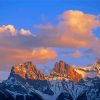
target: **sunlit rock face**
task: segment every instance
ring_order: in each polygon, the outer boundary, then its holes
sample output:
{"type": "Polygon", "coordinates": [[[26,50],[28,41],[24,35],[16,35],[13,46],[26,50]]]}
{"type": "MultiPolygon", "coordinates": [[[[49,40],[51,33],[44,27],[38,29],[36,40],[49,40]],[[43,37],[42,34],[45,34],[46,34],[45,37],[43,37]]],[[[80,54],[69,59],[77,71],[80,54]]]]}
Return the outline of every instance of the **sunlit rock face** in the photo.
{"type": "Polygon", "coordinates": [[[9,78],[13,76],[15,77],[17,75],[21,77],[21,78],[35,80],[70,80],[76,82],[78,82],[82,77],[83,76],[79,73],[77,73],[77,70],[76,72],[74,67],[67,64],[63,61],[58,61],[60,62],[56,62],[56,63],[52,71],[51,71],[50,75],[47,75],[49,76],[43,74],[40,70],[38,70],[34,64],[31,63],[33,62],[27,62],[23,64],[15,65],[12,67],[11,71],[10,76],[9,78]]]}
{"type": "Polygon", "coordinates": [[[95,68],[97,72],[97,76],[100,77],[100,59],[97,59],[97,61],[95,65],[95,68]]]}
{"type": "Polygon", "coordinates": [[[12,75],[18,75],[23,78],[27,79],[40,80],[45,80],[45,77],[43,73],[39,70],[38,70],[34,64],[31,63],[33,62],[27,62],[23,64],[15,65],[13,66],[10,74],[10,77],[12,77],[12,75]]]}
{"type": "Polygon", "coordinates": [[[47,76],[43,74],[40,70],[37,69],[35,65],[30,62],[22,63],[24,64],[15,65],[12,67],[11,72],[9,78],[1,83],[0,84],[0,98],[2,98],[4,100],[8,99],[6,100],[20,100],[18,99],[25,100],[66,100],[100,100],[100,84],[99,69],[100,67],[98,63],[97,62],[84,68],[67,64],[64,61],[60,61],[56,63],[53,69],[50,74],[50,75],[47,76]],[[95,72],[96,74],[97,75],[93,78],[88,77],[88,76],[85,77],[81,76],[85,73],[92,73],[95,72]]]}
{"type": "Polygon", "coordinates": [[[54,68],[51,73],[55,72],[59,74],[61,75],[59,76],[64,76],[64,74],[66,74],[68,70],[69,65],[68,65],[64,62],[63,61],[59,61],[58,63],[57,61],[54,67],[54,68]]]}
{"type": "Polygon", "coordinates": [[[90,65],[86,67],[81,67],[77,68],[77,70],[83,73],[84,73],[84,79],[86,77],[100,77],[100,59],[97,59],[96,63],[90,65]],[[91,75],[92,76],[90,76],[90,75],[91,75]]]}
{"type": "Polygon", "coordinates": [[[56,79],[61,80],[63,79],[66,80],[68,79],[73,81],[76,82],[78,82],[81,78],[82,80],[82,75],[81,74],[76,72],[74,67],[65,63],[64,61],[58,61],[60,62],[56,62],[55,66],[50,75],[51,76],[56,79]]]}
{"type": "Polygon", "coordinates": [[[81,67],[81,66],[79,67],[67,64],[63,61],[56,62],[54,66],[54,67],[50,73],[50,75],[46,75],[36,68],[36,66],[30,62],[30,61],[23,64],[15,65],[13,66],[11,70],[10,77],[18,75],[19,76],[24,79],[39,80],[70,80],[75,82],[79,82],[82,79],[87,77],[91,77],[88,75],[92,75],[94,77],[100,77],[100,59],[98,59],[95,64],[90,65],[86,67],[81,67]]]}

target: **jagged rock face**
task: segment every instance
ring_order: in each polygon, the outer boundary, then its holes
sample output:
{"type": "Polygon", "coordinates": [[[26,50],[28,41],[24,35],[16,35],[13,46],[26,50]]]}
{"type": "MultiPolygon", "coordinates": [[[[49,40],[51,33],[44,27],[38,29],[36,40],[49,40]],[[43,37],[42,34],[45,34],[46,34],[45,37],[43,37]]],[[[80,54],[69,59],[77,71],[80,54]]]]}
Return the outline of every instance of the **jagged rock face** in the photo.
{"type": "Polygon", "coordinates": [[[74,68],[71,66],[70,66],[68,70],[68,73],[69,79],[75,82],[79,82],[82,78],[82,75],[76,72],[74,68]]]}
{"type": "Polygon", "coordinates": [[[48,80],[46,79],[53,80],[51,79],[56,80],[70,80],[75,82],[79,82],[82,78],[87,77],[88,72],[89,74],[92,73],[96,73],[94,74],[98,77],[100,77],[100,63],[99,65],[100,60],[96,60],[98,61],[94,64],[87,67],[82,67],[78,68],[74,66],[69,65],[67,64],[63,61],[56,62],[56,63],[53,69],[50,74],[50,75],[47,76],[43,74],[40,70],[38,70],[34,64],[31,63],[33,62],[27,62],[23,64],[20,64],[16,66],[16,65],[13,66],[10,74],[10,77],[18,75],[22,78],[26,79],[37,80],[48,80]]]}
{"type": "Polygon", "coordinates": [[[95,65],[95,68],[97,72],[97,76],[100,77],[100,59],[97,59],[97,61],[95,65]]]}
{"type": "Polygon", "coordinates": [[[62,80],[63,79],[69,79],[75,82],[78,82],[81,78],[82,80],[82,75],[76,72],[73,66],[71,66],[62,61],[58,62],[56,62],[55,66],[50,75],[50,76],[54,77],[52,76],[56,77],[60,77],[58,78],[62,80]]]}
{"type": "Polygon", "coordinates": [[[44,80],[45,78],[44,74],[39,70],[35,67],[36,66],[31,63],[33,62],[25,62],[27,63],[16,65],[18,66],[14,65],[11,70],[10,76],[11,78],[14,74],[14,76],[17,75],[18,75],[22,78],[26,79],[39,80],[44,80]]]}
{"type": "MultiPolygon", "coordinates": [[[[61,61],[57,63],[56,64],[49,77],[55,77],[58,79],[56,80],[48,80],[46,79],[44,74],[41,72],[30,62],[25,63],[17,66],[13,66],[9,78],[1,83],[0,84],[0,100],[20,100],[66,100],[100,100],[100,79],[99,77],[91,78],[84,79],[79,82],[78,81],[82,78],[80,74],[77,72],[76,71],[74,66],[71,66],[62,61],[61,61]],[[65,78],[68,80],[63,80],[65,78]],[[59,80],[60,79],[62,80],[59,80]]],[[[97,67],[98,63],[94,64],[88,68],[88,71],[91,71],[92,69],[91,67],[95,68],[99,68],[100,66],[97,67]]],[[[84,70],[86,70],[85,68],[84,70]]]]}
{"type": "Polygon", "coordinates": [[[13,77],[11,76],[16,77],[16,75],[19,76],[24,79],[39,80],[48,80],[46,79],[53,80],[51,79],[59,80],[63,80],[61,79],[67,80],[69,79],[73,81],[78,82],[82,77],[82,75],[76,72],[74,68],[71,66],[62,61],[56,63],[54,68],[51,72],[49,76],[44,75],[41,71],[37,69],[35,65],[32,64],[32,62],[27,62],[23,64],[15,65],[12,67],[11,72],[9,78],[13,77]]]}
{"type": "Polygon", "coordinates": [[[68,70],[68,66],[70,66],[64,63],[66,62],[61,61],[60,62],[56,62],[55,66],[52,72],[52,73],[55,72],[60,74],[61,75],[67,74],[66,73],[68,70]]]}

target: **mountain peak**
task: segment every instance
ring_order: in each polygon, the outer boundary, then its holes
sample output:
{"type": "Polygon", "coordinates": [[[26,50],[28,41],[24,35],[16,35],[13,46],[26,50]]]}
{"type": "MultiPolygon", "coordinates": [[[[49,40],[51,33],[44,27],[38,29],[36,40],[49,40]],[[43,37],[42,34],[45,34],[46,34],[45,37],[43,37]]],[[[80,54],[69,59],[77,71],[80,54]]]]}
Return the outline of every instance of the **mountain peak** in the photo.
{"type": "Polygon", "coordinates": [[[56,62],[55,66],[51,72],[50,75],[54,77],[58,77],[57,78],[62,80],[63,79],[65,80],[69,79],[76,82],[79,81],[82,77],[82,75],[76,72],[74,67],[68,64],[67,64],[63,61],[58,61],[60,62],[56,62]]]}
{"type": "Polygon", "coordinates": [[[41,71],[37,69],[35,65],[31,63],[33,62],[29,61],[27,62],[26,62],[22,64],[14,65],[12,68],[10,75],[10,77],[18,75],[19,76],[22,78],[29,79],[36,79],[39,80],[37,79],[41,80],[45,79],[44,75],[41,71]]]}
{"type": "Polygon", "coordinates": [[[24,79],[39,80],[48,80],[46,79],[53,80],[51,79],[56,80],[68,80],[68,79],[76,82],[80,80],[82,77],[83,76],[79,73],[77,73],[77,70],[76,72],[74,67],[70,65],[65,63],[65,62],[61,60],[58,62],[56,62],[54,67],[49,76],[44,75],[41,71],[37,69],[35,65],[30,61],[26,62],[22,64],[14,65],[11,70],[11,72],[9,78],[15,77],[14,78],[18,76],[24,79]]]}
{"type": "Polygon", "coordinates": [[[96,75],[98,77],[100,77],[100,59],[98,59],[96,63],[86,67],[78,67],[71,65],[68,64],[61,60],[55,63],[54,67],[50,73],[51,74],[47,76],[44,74],[38,69],[37,68],[31,61],[26,62],[21,64],[15,65],[12,67],[11,72],[9,78],[13,78],[11,77],[17,78],[15,77],[19,76],[24,79],[39,80],[48,80],[46,79],[53,80],[70,80],[76,82],[80,81],[81,79],[86,77],[91,76],[91,73],[95,73],[93,74],[96,75]]]}
{"type": "Polygon", "coordinates": [[[54,71],[60,74],[64,74],[66,71],[66,63],[63,61],[59,61],[58,63],[57,61],[53,70],[54,71]]]}

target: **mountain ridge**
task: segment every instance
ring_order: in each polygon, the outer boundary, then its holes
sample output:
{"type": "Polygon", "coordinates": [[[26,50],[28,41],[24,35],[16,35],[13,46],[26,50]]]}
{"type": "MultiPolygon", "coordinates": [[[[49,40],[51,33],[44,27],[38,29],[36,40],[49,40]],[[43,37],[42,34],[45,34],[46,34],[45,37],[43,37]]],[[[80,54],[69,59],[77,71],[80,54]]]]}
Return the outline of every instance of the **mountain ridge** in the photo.
{"type": "Polygon", "coordinates": [[[40,71],[36,66],[37,65],[32,64],[32,62],[30,61],[23,63],[24,64],[15,65],[12,67],[11,72],[9,78],[13,75],[17,75],[16,74],[23,78],[27,79],[40,80],[70,80],[75,82],[79,82],[82,78],[91,77],[88,75],[93,74],[95,75],[92,77],[100,77],[100,59],[98,59],[96,63],[86,67],[79,67],[72,65],[67,64],[63,61],[56,62],[53,69],[51,71],[49,75],[47,75],[40,71]]]}
{"type": "Polygon", "coordinates": [[[58,61],[60,62],[56,62],[55,66],[52,70],[49,76],[47,76],[39,70],[36,67],[32,62],[27,62],[22,64],[16,65],[15,65],[12,67],[11,72],[7,80],[2,81],[2,83],[0,83],[0,99],[3,100],[100,100],[100,80],[98,72],[100,67],[98,61],[97,63],[92,65],[82,69],[83,68],[73,66],[65,63],[64,61],[58,61]],[[81,73],[83,72],[83,71],[87,73],[87,72],[91,72],[95,71],[97,73],[95,77],[88,77],[87,74],[84,78],[81,73]],[[77,76],[80,75],[81,77],[77,76]],[[94,69],[94,70],[92,69],[93,67],[94,69]],[[77,71],[77,75],[76,73],[77,71]]]}

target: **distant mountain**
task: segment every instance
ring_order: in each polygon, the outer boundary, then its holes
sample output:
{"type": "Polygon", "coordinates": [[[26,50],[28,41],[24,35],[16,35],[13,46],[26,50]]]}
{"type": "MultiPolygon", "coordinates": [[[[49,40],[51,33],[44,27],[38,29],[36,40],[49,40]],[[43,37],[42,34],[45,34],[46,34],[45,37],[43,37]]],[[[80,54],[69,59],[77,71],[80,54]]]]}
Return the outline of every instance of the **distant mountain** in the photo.
{"type": "Polygon", "coordinates": [[[84,77],[89,77],[89,74],[92,74],[93,77],[100,77],[100,59],[98,59],[96,63],[88,66],[86,67],[82,67],[76,68],[79,70],[85,73],[86,76],[84,77]]]}
{"type": "Polygon", "coordinates": [[[0,100],[100,100],[100,62],[99,62],[100,60],[96,60],[98,61],[94,64],[87,66],[88,67],[75,66],[67,64],[63,61],[56,62],[55,66],[54,67],[48,76],[44,74],[39,70],[36,67],[32,62],[27,62],[23,64],[15,65],[12,67],[11,72],[7,80],[6,80],[1,83],[0,84],[0,100]],[[89,75],[93,73],[93,77],[89,75]]]}

